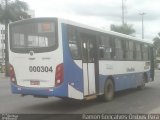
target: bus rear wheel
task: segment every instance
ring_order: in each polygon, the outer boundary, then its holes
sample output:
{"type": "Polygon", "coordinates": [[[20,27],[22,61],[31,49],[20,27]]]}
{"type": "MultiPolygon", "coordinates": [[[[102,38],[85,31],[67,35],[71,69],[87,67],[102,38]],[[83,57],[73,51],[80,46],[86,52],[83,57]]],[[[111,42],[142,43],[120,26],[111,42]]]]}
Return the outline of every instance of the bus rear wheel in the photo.
{"type": "Polygon", "coordinates": [[[141,84],[142,85],[138,86],[138,89],[143,90],[145,88],[145,84],[147,80],[147,75],[145,74],[144,73],[141,84]]]}
{"type": "Polygon", "coordinates": [[[114,85],[112,80],[110,79],[109,79],[105,82],[104,91],[104,101],[107,101],[105,102],[110,101],[113,99],[114,95],[114,85]]]}

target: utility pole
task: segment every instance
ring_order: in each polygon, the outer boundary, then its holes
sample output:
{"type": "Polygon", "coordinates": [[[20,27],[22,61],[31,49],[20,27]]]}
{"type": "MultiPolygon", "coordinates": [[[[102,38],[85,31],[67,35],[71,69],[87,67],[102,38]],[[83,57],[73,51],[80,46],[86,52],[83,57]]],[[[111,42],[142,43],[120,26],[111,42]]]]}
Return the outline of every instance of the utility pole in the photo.
{"type": "Polygon", "coordinates": [[[2,64],[4,64],[4,52],[3,54],[4,50],[4,45],[3,32],[4,34],[3,26],[0,31],[1,31],[1,40],[2,50],[1,48],[2,52],[1,50],[2,54],[1,52],[2,58],[2,64]]]}
{"type": "Polygon", "coordinates": [[[6,13],[5,18],[5,76],[9,76],[9,58],[8,45],[8,28],[9,20],[7,14],[8,16],[8,0],[5,0],[5,15],[6,13]]]}
{"type": "Polygon", "coordinates": [[[122,0],[122,25],[124,25],[124,0],[122,0]]]}
{"type": "Polygon", "coordinates": [[[141,15],[142,23],[142,39],[144,39],[144,15],[147,14],[143,12],[138,14],[141,15]]]}

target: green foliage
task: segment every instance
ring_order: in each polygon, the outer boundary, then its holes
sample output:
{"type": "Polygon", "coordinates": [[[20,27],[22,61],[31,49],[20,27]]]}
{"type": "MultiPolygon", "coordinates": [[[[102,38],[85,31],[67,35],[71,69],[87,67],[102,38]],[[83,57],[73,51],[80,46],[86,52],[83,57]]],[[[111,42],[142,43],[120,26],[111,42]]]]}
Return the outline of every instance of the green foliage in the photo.
{"type": "Polygon", "coordinates": [[[30,17],[26,12],[28,9],[28,5],[24,2],[17,0],[12,1],[10,0],[2,0],[1,4],[0,5],[0,23],[5,24],[7,21],[7,23],[15,21],[22,19],[28,18],[30,17]]]}
{"type": "Polygon", "coordinates": [[[153,39],[155,48],[156,48],[157,53],[157,57],[160,57],[160,33],[158,33],[158,36],[153,39]]]}
{"type": "Polygon", "coordinates": [[[125,34],[130,35],[136,32],[135,31],[133,28],[133,26],[125,23],[125,24],[119,26],[117,25],[111,24],[110,28],[111,30],[112,31],[113,31],[125,34]]]}
{"type": "Polygon", "coordinates": [[[8,24],[11,22],[27,18],[31,18],[30,17],[27,13],[26,11],[28,10],[28,5],[24,2],[17,0],[1,0],[0,9],[0,23],[4,24],[5,26],[5,49],[6,47],[5,52],[5,68],[6,68],[5,70],[6,76],[9,76],[9,62],[8,47],[8,24]]]}

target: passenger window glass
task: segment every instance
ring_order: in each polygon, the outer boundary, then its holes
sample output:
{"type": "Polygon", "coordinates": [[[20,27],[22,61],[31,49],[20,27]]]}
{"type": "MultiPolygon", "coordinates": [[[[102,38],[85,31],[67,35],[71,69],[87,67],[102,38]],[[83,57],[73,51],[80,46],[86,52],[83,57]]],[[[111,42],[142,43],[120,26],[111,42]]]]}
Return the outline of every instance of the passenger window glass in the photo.
{"type": "Polygon", "coordinates": [[[22,49],[25,45],[24,38],[24,34],[20,34],[16,33],[14,35],[14,39],[15,39],[14,43],[13,43],[15,47],[20,47],[21,48],[22,46],[22,49]]]}
{"type": "Polygon", "coordinates": [[[68,38],[69,46],[71,53],[71,54],[74,59],[80,59],[81,58],[80,49],[80,44],[79,44],[77,35],[76,30],[74,27],[70,26],[68,26],[68,38]]]}
{"type": "Polygon", "coordinates": [[[122,41],[120,38],[116,37],[115,40],[115,56],[116,58],[114,59],[119,60],[123,60],[123,54],[122,41]]]}
{"type": "Polygon", "coordinates": [[[100,37],[99,48],[99,55],[100,59],[103,59],[110,60],[111,58],[112,49],[111,45],[111,41],[109,36],[102,36],[100,37]]]}
{"type": "Polygon", "coordinates": [[[136,44],[136,60],[142,60],[141,49],[141,45],[137,43],[136,44]]]}
{"type": "Polygon", "coordinates": [[[48,47],[49,46],[48,43],[48,38],[47,37],[35,36],[28,36],[28,47],[48,47]]]}
{"type": "Polygon", "coordinates": [[[134,60],[134,58],[133,55],[134,57],[133,53],[134,49],[134,45],[133,41],[129,41],[128,48],[128,60],[134,60]]]}
{"type": "Polygon", "coordinates": [[[148,45],[142,45],[142,52],[143,60],[149,60],[149,54],[148,45]]]}

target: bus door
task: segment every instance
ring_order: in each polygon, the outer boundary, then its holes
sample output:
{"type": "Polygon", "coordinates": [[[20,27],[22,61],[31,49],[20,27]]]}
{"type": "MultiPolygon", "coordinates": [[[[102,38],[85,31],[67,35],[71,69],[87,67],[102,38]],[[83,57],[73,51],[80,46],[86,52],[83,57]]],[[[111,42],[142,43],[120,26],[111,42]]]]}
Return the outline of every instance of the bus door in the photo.
{"type": "Polygon", "coordinates": [[[96,86],[95,81],[96,83],[95,78],[96,78],[95,75],[96,75],[95,72],[95,66],[96,54],[95,55],[96,46],[95,48],[96,43],[95,45],[96,40],[96,36],[85,34],[81,36],[82,44],[82,52],[83,66],[82,64],[83,68],[83,72],[84,88],[84,96],[91,95],[96,93],[96,86]]]}

